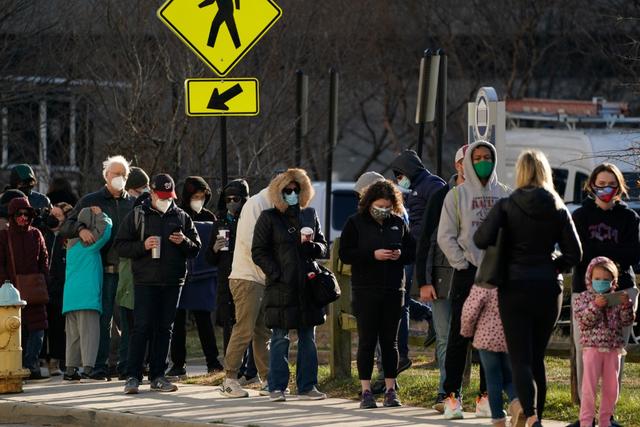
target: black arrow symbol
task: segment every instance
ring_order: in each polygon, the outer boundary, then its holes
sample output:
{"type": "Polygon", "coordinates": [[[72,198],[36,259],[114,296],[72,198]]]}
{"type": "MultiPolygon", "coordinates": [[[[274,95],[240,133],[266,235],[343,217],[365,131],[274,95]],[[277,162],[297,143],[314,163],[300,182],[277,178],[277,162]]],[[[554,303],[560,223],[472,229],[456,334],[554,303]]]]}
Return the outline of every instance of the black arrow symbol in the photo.
{"type": "Polygon", "coordinates": [[[243,92],[243,90],[240,84],[236,83],[235,85],[222,93],[219,93],[218,88],[215,88],[208,103],[207,108],[211,109],[228,111],[229,107],[225,103],[233,98],[243,92]]]}

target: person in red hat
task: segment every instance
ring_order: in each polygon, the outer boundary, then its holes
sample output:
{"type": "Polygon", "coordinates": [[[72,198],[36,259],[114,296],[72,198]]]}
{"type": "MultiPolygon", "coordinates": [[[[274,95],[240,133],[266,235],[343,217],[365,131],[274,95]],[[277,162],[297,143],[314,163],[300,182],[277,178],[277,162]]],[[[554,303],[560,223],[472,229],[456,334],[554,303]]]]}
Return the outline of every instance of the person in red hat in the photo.
{"type": "Polygon", "coordinates": [[[151,183],[151,197],[144,201],[125,217],[116,238],[115,246],[119,256],[131,259],[134,285],[134,326],[130,341],[127,368],[127,379],[124,390],[126,394],[137,394],[142,377],[146,349],[148,342],[150,359],[149,376],[152,391],[169,392],[177,390],[177,386],[169,382],[165,376],[166,362],[171,336],[172,326],[180,293],[180,287],[184,285],[187,271],[187,258],[196,258],[201,246],[201,242],[193,222],[187,213],[175,204],[175,185],[173,180],[168,174],[159,174],[154,177],[151,183]]]}

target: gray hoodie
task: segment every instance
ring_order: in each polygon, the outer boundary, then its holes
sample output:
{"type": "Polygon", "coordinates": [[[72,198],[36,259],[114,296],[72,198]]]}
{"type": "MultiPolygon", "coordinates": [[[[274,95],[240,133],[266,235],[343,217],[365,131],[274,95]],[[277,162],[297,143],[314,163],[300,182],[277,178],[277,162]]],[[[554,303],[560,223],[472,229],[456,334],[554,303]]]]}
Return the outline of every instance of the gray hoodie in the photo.
{"type": "Polygon", "coordinates": [[[457,270],[468,269],[470,264],[477,267],[481,264],[484,251],[477,248],[473,241],[473,236],[478,226],[482,223],[493,206],[500,198],[509,196],[511,189],[498,181],[495,166],[497,159],[495,147],[490,142],[480,141],[470,145],[465,154],[463,162],[465,174],[465,182],[448,192],[445,198],[438,229],[437,240],[439,247],[446,256],[451,266],[457,270]],[[474,170],[471,155],[478,146],[486,146],[493,152],[494,167],[487,183],[483,185],[474,170]]]}

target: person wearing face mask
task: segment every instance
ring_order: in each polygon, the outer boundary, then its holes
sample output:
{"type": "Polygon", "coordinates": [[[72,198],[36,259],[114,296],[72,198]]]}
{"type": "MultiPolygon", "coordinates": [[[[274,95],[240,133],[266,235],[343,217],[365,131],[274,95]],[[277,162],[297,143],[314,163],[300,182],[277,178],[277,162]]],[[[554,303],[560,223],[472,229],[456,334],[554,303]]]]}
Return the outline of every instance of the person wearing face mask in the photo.
{"type": "MultiPolygon", "coordinates": [[[[460,336],[460,322],[463,305],[473,285],[477,268],[481,263],[484,252],[476,246],[473,240],[474,233],[484,220],[494,204],[500,199],[509,195],[511,191],[508,187],[498,182],[495,166],[496,162],[496,149],[490,142],[479,141],[470,145],[464,154],[463,167],[465,181],[448,192],[445,197],[437,232],[437,244],[446,257],[448,262],[454,269],[449,296],[451,307],[450,321],[445,360],[446,377],[443,386],[446,397],[444,403],[444,419],[462,419],[461,388],[470,338],[460,336]]],[[[476,398],[476,405],[489,409],[488,400],[484,390],[480,390],[481,394],[476,398]]],[[[484,416],[490,416],[490,411],[476,410],[484,416]]]]}
{"type": "MultiPolygon", "coordinates": [[[[132,166],[131,168],[125,184],[125,189],[129,195],[133,197],[137,201],[144,195],[149,195],[150,191],[149,185],[150,181],[149,177],[143,169],[139,167],[132,166]]],[[[142,202],[143,198],[139,201],[142,202]]]]}
{"type": "Polygon", "coordinates": [[[82,223],[77,220],[79,213],[83,208],[97,206],[112,220],[112,232],[110,238],[101,250],[101,257],[104,271],[102,285],[102,303],[103,307],[100,319],[100,343],[92,378],[98,380],[106,380],[109,375],[108,363],[111,340],[112,321],[119,278],[119,266],[120,258],[114,247],[115,237],[125,217],[133,208],[134,198],[125,191],[125,186],[130,170],[130,163],[122,156],[118,155],[107,158],[103,163],[102,175],[105,183],[102,188],[81,198],[60,228],[60,235],[67,239],[80,238],[86,246],[96,242],[95,236],[82,223]]]}
{"type": "Polygon", "coordinates": [[[147,345],[149,343],[150,370],[151,391],[170,392],[177,390],[177,386],[169,382],[165,375],[167,354],[169,350],[172,325],[175,317],[180,291],[185,282],[187,273],[187,260],[197,256],[201,247],[201,243],[196,227],[188,214],[173,202],[176,197],[174,180],[168,174],[159,174],[154,177],[151,183],[151,196],[126,216],[116,238],[115,247],[120,256],[131,259],[134,282],[134,325],[130,340],[127,367],[127,379],[124,389],[125,394],[137,394],[142,379],[143,367],[147,345]]]}
{"type": "MultiPolygon", "coordinates": [[[[7,280],[15,284],[17,275],[24,274],[43,274],[48,282],[48,255],[44,239],[40,231],[31,225],[35,215],[35,210],[31,207],[27,198],[14,198],[8,205],[9,221],[9,229],[0,231],[0,284],[7,280]]],[[[48,325],[45,304],[28,304],[22,311],[22,328],[23,366],[31,371],[29,380],[38,381],[48,380],[41,373],[38,358],[42,347],[44,332],[48,325]]]]}
{"type": "Polygon", "coordinates": [[[358,212],[348,219],[342,231],[339,252],[341,261],[351,266],[352,304],[354,314],[357,320],[358,334],[357,367],[362,390],[360,408],[367,409],[377,407],[371,388],[371,381],[376,343],[380,344],[386,389],[383,405],[387,407],[400,406],[395,384],[398,371],[398,328],[405,296],[405,286],[404,266],[413,262],[415,253],[415,243],[402,217],[402,196],[390,181],[385,180],[372,183],[359,201],[358,212]]]}
{"type": "Polygon", "coordinates": [[[34,188],[38,183],[36,176],[30,165],[26,164],[20,164],[13,166],[10,172],[10,182],[8,188],[20,190],[22,192],[26,195],[32,208],[38,212],[43,209],[47,209],[51,207],[51,202],[47,196],[34,190],[34,188]]]}
{"type": "Polygon", "coordinates": [[[187,279],[181,293],[174,323],[170,354],[173,367],[166,373],[167,377],[186,377],[186,330],[187,310],[194,317],[202,349],[205,356],[208,373],[224,370],[218,359],[218,351],[211,314],[215,309],[215,298],[216,286],[215,271],[205,259],[211,233],[216,217],[212,212],[204,207],[209,203],[212,195],[209,185],[201,176],[191,176],[186,178],[183,189],[180,207],[189,215],[194,222],[201,238],[203,248],[196,259],[189,261],[187,279]]]}
{"type": "MultiPolygon", "coordinates": [[[[636,288],[635,273],[632,267],[640,262],[640,217],[622,199],[628,191],[623,175],[617,166],[604,162],[593,170],[585,184],[585,191],[589,194],[580,207],[574,211],[573,218],[584,252],[583,260],[576,266],[572,280],[572,304],[581,292],[585,291],[585,284],[583,280],[589,261],[597,256],[603,256],[612,260],[619,268],[618,289],[627,291],[636,308],[638,292],[636,288]]],[[[574,318],[572,324],[573,338],[577,356],[581,354],[581,340],[579,326],[574,318]]],[[[583,366],[581,357],[575,357],[579,394],[581,391],[583,366]]],[[[627,342],[632,329],[628,326],[624,331],[627,342]]],[[[619,378],[623,377],[624,359],[623,355],[619,378]]],[[[579,420],[569,426],[579,426],[579,420]]]]}
{"type": "Polygon", "coordinates": [[[275,207],[262,212],[255,226],[251,252],[254,263],[266,274],[264,321],[267,327],[272,329],[269,360],[268,390],[271,401],[286,401],[285,392],[288,387],[290,371],[288,363],[289,341],[289,329],[296,329],[298,338],[296,373],[297,394],[300,399],[315,400],[325,399],[326,395],[317,389],[318,360],[315,339],[315,327],[325,322],[325,310],[312,304],[305,279],[307,275],[307,263],[319,258],[327,258],[328,248],[315,209],[307,207],[315,194],[309,178],[304,169],[289,169],[274,178],[268,186],[268,196],[275,207]],[[303,228],[309,228],[309,234],[303,234],[303,228]]]}
{"type": "Polygon", "coordinates": [[[10,216],[8,210],[9,203],[16,198],[26,198],[26,195],[19,190],[15,189],[6,189],[0,198],[0,230],[5,230],[9,227],[10,216]]]}
{"type": "Polygon", "coordinates": [[[48,328],[45,332],[42,350],[40,355],[41,365],[46,361],[51,376],[62,375],[62,365],[65,361],[65,320],[62,314],[63,295],[65,280],[66,258],[66,239],[60,236],[59,232],[61,224],[65,221],[66,217],[73,208],[69,203],[61,202],[53,206],[45,222],[47,227],[43,234],[49,256],[49,280],[48,284],[49,296],[49,302],[47,308],[48,328]]]}
{"type": "MultiPolygon", "coordinates": [[[[411,150],[406,150],[394,159],[390,166],[393,171],[398,186],[408,191],[405,197],[405,205],[408,211],[410,232],[413,238],[417,242],[421,233],[421,228],[427,224],[423,223],[424,210],[431,196],[440,189],[446,186],[446,182],[426,169],[415,151],[411,150]]],[[[409,357],[409,349],[408,344],[411,292],[414,275],[414,264],[407,266],[406,273],[407,279],[405,305],[403,309],[402,319],[398,336],[398,344],[400,355],[399,370],[400,372],[410,367],[412,363],[409,357]]]]}

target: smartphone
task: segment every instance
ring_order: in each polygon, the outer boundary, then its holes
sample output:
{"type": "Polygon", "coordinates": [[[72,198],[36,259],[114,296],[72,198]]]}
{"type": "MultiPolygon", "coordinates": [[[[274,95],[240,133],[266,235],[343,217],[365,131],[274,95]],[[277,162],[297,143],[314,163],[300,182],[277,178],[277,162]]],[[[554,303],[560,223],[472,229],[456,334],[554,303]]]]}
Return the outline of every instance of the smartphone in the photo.
{"type": "Polygon", "coordinates": [[[609,306],[613,306],[618,305],[622,303],[621,300],[620,295],[625,291],[616,291],[618,292],[614,292],[603,294],[601,295],[604,296],[607,301],[607,305],[609,306]]]}

